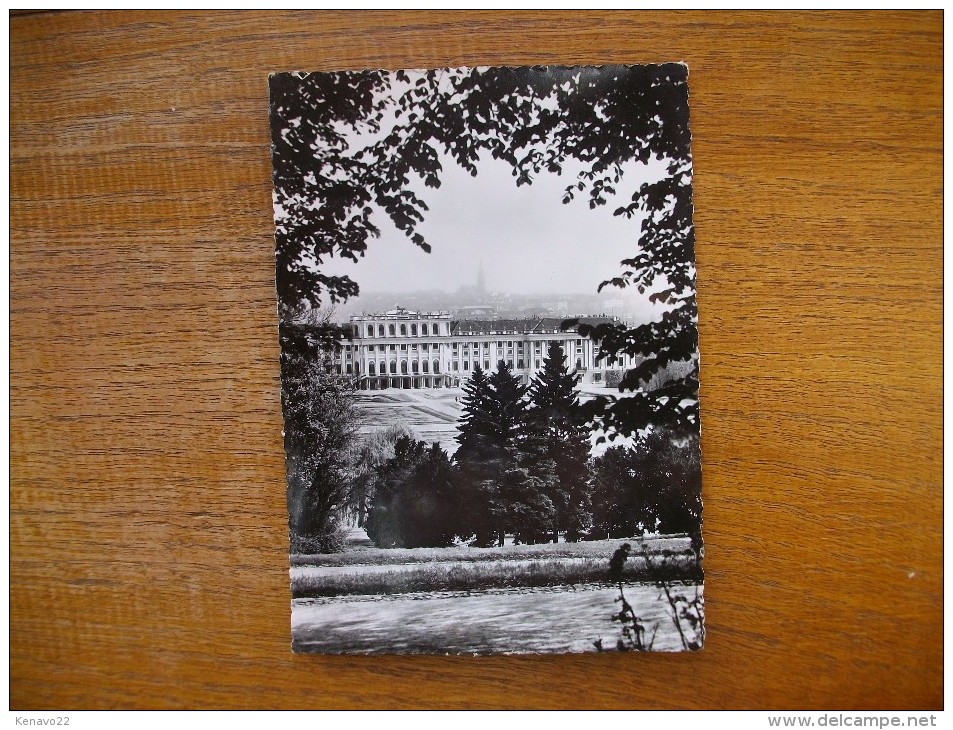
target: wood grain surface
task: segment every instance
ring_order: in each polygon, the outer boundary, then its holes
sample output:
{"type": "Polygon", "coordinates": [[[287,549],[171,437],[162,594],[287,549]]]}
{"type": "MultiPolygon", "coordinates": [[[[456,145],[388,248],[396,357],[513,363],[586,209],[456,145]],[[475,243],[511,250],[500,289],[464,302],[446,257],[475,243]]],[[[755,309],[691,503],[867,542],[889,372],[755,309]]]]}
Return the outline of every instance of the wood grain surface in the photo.
{"type": "Polygon", "coordinates": [[[11,706],[17,708],[938,708],[942,706],[942,13],[519,13],[350,11],[331,13],[58,12],[11,17],[11,706]],[[295,656],[290,653],[287,536],[279,390],[266,74],[272,71],[504,64],[689,63],[694,147],[709,632],[706,649],[697,655],[456,658],[295,656]]]}

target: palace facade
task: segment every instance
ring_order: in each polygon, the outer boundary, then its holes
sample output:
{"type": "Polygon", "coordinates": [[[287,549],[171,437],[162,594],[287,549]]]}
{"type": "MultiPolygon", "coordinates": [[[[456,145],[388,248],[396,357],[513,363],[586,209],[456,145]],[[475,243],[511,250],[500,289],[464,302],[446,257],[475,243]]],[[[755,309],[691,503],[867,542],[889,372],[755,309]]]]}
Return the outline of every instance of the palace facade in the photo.
{"type": "MultiPolygon", "coordinates": [[[[497,320],[453,320],[448,312],[415,312],[398,308],[381,314],[354,316],[350,318],[350,339],[336,356],[336,367],[340,373],[356,376],[360,389],[460,387],[470,377],[477,366],[487,371],[493,370],[501,359],[526,385],[542,367],[551,342],[557,342],[562,347],[567,367],[581,373],[583,382],[598,383],[605,380],[606,372],[632,366],[625,361],[611,365],[594,363],[597,352],[595,342],[574,332],[560,329],[563,319],[554,318],[503,319],[497,320]]],[[[607,317],[585,317],[579,321],[591,324],[618,321],[607,317]]]]}

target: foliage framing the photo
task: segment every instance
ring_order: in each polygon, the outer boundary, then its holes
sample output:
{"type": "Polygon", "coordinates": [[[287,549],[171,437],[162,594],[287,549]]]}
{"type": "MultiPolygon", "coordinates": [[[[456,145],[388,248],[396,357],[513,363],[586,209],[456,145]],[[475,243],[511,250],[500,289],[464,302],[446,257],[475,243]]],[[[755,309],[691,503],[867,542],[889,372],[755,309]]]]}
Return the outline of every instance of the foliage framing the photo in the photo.
{"type": "Polygon", "coordinates": [[[326,552],[343,547],[343,538],[338,535],[336,517],[348,501],[348,479],[351,469],[349,454],[358,426],[358,418],[353,399],[353,383],[335,373],[331,353],[322,347],[320,339],[310,338],[295,328],[285,325],[280,328],[281,350],[282,403],[285,421],[284,439],[288,485],[287,498],[292,548],[310,545],[309,552],[326,552]]]}
{"type": "MultiPolygon", "coordinates": [[[[667,177],[641,186],[614,214],[631,218],[644,215],[640,237],[633,236],[633,256],[621,261],[622,270],[599,286],[636,287],[667,307],[660,321],[630,328],[621,325],[579,326],[580,333],[600,341],[600,358],[612,362],[622,353],[639,357],[640,365],[624,374],[619,388],[632,391],[673,362],[696,362],[697,341],[691,189],[691,159],[686,66],[679,64],[634,66],[446,69],[412,73],[376,71],[274,75],[270,78],[276,236],[277,290],[283,317],[306,303],[314,307],[345,300],[358,294],[358,284],[348,277],[323,275],[321,264],[334,256],[357,260],[380,231],[372,220],[375,208],[384,211],[393,224],[425,252],[431,248],[417,228],[428,206],[412,189],[411,178],[420,178],[427,187],[440,187],[441,154],[476,176],[478,160],[487,155],[510,163],[517,185],[530,184],[540,173],[561,173],[564,163],[574,159],[586,166],[564,193],[563,204],[584,193],[591,209],[607,204],[629,163],[659,160],[666,165],[667,177]],[[367,142],[361,146],[348,143],[355,133],[367,142]]],[[[655,391],[617,400],[597,399],[587,403],[589,419],[610,434],[628,434],[650,422],[697,432],[697,364],[688,376],[655,391]]]]}

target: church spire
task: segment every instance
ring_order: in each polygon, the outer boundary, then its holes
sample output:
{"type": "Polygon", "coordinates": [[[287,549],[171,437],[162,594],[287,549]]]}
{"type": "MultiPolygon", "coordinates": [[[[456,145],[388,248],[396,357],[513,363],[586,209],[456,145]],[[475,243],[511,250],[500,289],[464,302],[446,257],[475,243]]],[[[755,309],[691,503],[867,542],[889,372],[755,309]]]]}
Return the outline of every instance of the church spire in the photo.
{"type": "Polygon", "coordinates": [[[483,265],[481,259],[479,266],[477,281],[477,291],[481,294],[485,294],[486,290],[485,279],[483,265]]]}

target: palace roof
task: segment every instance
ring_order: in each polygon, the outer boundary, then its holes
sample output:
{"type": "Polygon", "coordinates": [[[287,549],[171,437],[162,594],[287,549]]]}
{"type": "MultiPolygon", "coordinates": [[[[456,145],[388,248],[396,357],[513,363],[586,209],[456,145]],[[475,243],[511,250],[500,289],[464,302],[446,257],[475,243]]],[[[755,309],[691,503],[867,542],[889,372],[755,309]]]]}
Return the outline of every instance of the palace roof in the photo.
{"type": "MultiPolygon", "coordinates": [[[[576,327],[569,327],[563,328],[563,323],[568,320],[562,318],[538,318],[504,319],[492,320],[462,320],[452,321],[450,325],[451,335],[525,334],[539,334],[572,331],[576,327]]],[[[574,319],[581,323],[593,325],[615,322],[614,318],[606,317],[579,317],[574,319]]]]}

